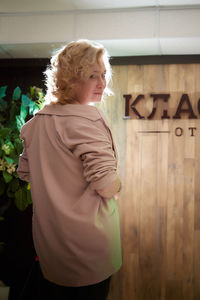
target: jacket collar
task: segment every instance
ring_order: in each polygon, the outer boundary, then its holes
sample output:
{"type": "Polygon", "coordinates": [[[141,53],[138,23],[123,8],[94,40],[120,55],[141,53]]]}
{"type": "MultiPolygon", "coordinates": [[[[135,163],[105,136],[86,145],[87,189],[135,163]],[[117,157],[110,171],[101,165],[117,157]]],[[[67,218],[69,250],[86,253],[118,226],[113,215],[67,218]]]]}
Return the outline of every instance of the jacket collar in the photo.
{"type": "Polygon", "coordinates": [[[89,105],[73,104],[68,104],[64,105],[60,104],[55,104],[51,105],[46,105],[39,111],[35,114],[42,115],[48,115],[67,116],[77,116],[82,117],[95,121],[99,119],[101,119],[101,115],[98,109],[94,106],[89,105]]]}
{"type": "Polygon", "coordinates": [[[36,113],[36,115],[47,115],[68,116],[76,116],[86,118],[93,121],[98,121],[96,120],[102,119],[105,125],[109,131],[112,141],[114,152],[116,157],[117,157],[117,153],[115,145],[110,128],[110,127],[102,111],[97,108],[97,107],[89,105],[73,104],[69,104],[63,105],[59,104],[55,104],[53,105],[45,105],[41,110],[36,113]]]}

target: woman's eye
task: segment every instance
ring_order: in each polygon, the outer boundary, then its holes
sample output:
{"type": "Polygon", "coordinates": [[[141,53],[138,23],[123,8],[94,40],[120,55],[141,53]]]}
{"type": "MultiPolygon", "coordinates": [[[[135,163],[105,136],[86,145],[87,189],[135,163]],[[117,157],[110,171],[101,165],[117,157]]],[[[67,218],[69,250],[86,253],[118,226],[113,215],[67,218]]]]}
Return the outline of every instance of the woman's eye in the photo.
{"type": "Polygon", "coordinates": [[[95,79],[95,75],[93,74],[91,75],[90,76],[91,79],[95,79]]]}

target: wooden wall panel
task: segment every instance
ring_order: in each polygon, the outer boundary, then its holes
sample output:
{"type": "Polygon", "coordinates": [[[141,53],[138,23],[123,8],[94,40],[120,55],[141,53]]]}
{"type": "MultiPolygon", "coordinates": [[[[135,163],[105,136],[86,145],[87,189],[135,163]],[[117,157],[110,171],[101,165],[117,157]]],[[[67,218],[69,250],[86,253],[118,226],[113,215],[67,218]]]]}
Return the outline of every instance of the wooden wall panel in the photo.
{"type": "Polygon", "coordinates": [[[120,212],[122,248],[123,250],[123,265],[120,271],[113,276],[108,300],[195,300],[200,299],[200,165],[200,115],[198,111],[197,102],[200,97],[200,64],[176,64],[171,65],[144,65],[114,66],[113,90],[116,94],[99,105],[108,117],[117,145],[119,156],[119,170],[121,175],[123,186],[118,204],[120,212]],[[123,119],[125,112],[125,103],[124,94],[132,94],[131,104],[138,94],[144,94],[145,98],[135,106],[144,115],[145,119],[137,119],[130,109],[131,119],[123,119]],[[188,114],[182,114],[182,119],[173,119],[181,97],[184,93],[189,95],[189,99],[197,119],[188,119],[188,114]],[[167,93],[171,95],[167,103],[158,100],[156,113],[151,121],[146,118],[151,112],[153,107],[153,100],[150,96],[151,93],[167,93]],[[170,119],[161,119],[163,109],[167,109],[170,119]],[[195,127],[192,132],[191,127],[195,127]]]}

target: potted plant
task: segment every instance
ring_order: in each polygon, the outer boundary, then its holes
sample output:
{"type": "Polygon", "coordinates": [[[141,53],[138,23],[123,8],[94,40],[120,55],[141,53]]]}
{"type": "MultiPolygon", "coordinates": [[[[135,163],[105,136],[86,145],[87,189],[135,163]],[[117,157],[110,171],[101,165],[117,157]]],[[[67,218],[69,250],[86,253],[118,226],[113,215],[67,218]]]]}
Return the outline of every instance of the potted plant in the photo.
{"type": "Polygon", "coordinates": [[[18,164],[19,156],[23,149],[22,142],[19,137],[21,128],[43,105],[44,99],[44,94],[42,90],[36,87],[30,87],[30,91],[27,95],[23,94],[20,88],[16,87],[13,92],[11,101],[6,101],[5,99],[7,86],[0,87],[0,195],[1,199],[0,210],[0,217],[2,218],[4,212],[13,200],[18,209],[24,211],[31,202],[30,185],[25,182],[20,180],[16,171],[18,164]]]}
{"type": "Polygon", "coordinates": [[[19,156],[23,150],[22,142],[20,139],[20,132],[21,128],[38,110],[42,108],[44,100],[44,94],[42,90],[36,87],[30,87],[28,94],[23,94],[20,88],[16,87],[12,93],[11,99],[6,98],[7,87],[3,85],[0,89],[0,266],[0,279],[7,285],[11,287],[10,290],[9,300],[16,299],[19,292],[23,284],[29,270],[34,252],[34,247],[32,241],[32,231],[31,227],[32,223],[32,214],[30,184],[19,179],[16,171],[18,166],[19,156]]]}

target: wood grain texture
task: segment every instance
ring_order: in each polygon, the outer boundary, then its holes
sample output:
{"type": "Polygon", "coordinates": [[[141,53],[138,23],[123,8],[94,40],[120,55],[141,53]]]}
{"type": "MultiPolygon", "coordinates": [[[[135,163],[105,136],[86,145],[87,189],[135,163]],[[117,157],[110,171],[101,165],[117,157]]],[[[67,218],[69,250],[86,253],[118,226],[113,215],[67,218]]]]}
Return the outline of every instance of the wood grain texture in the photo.
{"type": "Polygon", "coordinates": [[[200,300],[200,161],[200,116],[198,111],[197,102],[200,97],[200,64],[174,65],[144,65],[114,66],[113,88],[115,95],[99,105],[104,111],[110,123],[115,138],[120,160],[119,169],[122,178],[123,186],[118,204],[120,213],[122,248],[123,252],[123,265],[120,271],[113,276],[108,300],[200,300]],[[144,94],[145,98],[136,104],[136,108],[145,116],[144,120],[137,119],[130,109],[131,120],[124,120],[125,106],[124,94],[132,94],[131,104],[138,94],[144,94]],[[188,119],[188,113],[181,114],[181,119],[173,119],[176,110],[181,97],[184,93],[188,94],[194,113],[199,117],[195,119],[188,119]],[[156,112],[153,119],[149,120],[145,118],[152,112],[153,102],[150,93],[169,93],[170,97],[167,104],[160,100],[156,103],[156,112]],[[164,109],[168,109],[169,119],[160,119],[164,109]]]}

